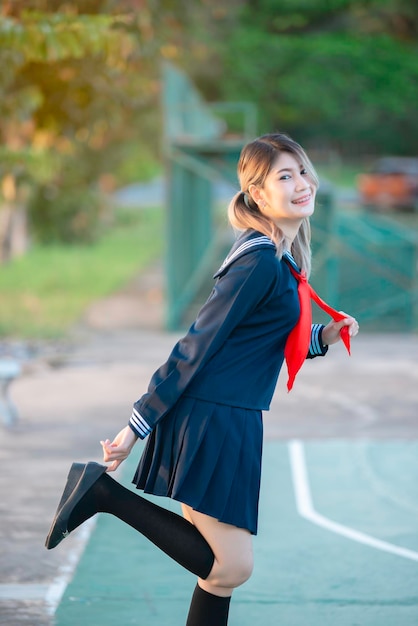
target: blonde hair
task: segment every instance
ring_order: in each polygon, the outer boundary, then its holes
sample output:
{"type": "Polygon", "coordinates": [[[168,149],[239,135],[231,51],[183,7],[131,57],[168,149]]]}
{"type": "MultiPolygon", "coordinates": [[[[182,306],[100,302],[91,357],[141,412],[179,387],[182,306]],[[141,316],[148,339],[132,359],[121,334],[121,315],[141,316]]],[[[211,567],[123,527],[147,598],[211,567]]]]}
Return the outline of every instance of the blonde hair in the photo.
{"type": "MultiPolygon", "coordinates": [[[[285,134],[278,133],[264,135],[249,143],[242,149],[237,168],[237,172],[241,190],[232,199],[228,208],[228,218],[233,227],[240,230],[253,229],[263,233],[272,239],[276,245],[278,255],[280,259],[285,250],[285,241],[284,234],[274,222],[260,212],[259,208],[248,192],[249,186],[253,184],[262,189],[266,179],[279,155],[284,152],[292,154],[302,165],[306,170],[311,183],[317,188],[319,184],[318,177],[314,168],[306,153],[300,145],[285,134]]],[[[311,234],[309,218],[304,218],[297,234],[292,244],[291,252],[297,264],[309,276],[311,268],[311,251],[310,244],[311,234]]]]}

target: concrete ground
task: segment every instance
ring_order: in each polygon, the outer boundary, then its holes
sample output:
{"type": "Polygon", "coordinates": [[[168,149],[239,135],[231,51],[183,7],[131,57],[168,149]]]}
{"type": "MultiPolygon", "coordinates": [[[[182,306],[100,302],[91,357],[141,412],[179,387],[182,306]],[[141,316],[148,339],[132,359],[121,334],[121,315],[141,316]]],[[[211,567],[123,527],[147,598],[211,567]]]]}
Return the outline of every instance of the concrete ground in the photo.
{"type": "MultiPolygon", "coordinates": [[[[334,346],[326,358],[306,362],[291,394],[286,394],[284,375],[279,384],[270,412],[265,415],[266,448],[262,507],[262,526],[257,551],[274,555],[274,545],[264,542],[277,536],[268,526],[282,515],[278,500],[271,495],[275,484],[285,493],[295,485],[286,502],[291,502],[280,539],[281,553],[266,567],[280,571],[280,605],[293,607],[285,626],[333,624],[407,626],[418,623],[418,600],[409,583],[417,581],[418,563],[407,557],[404,571],[395,561],[370,561],[371,547],[362,562],[354,560],[361,541],[349,537],[343,547],[335,548],[331,538],[306,529],[321,526],[321,519],[315,518],[315,503],[342,527],[358,529],[366,535],[417,555],[412,525],[416,519],[418,466],[415,453],[418,436],[418,337],[410,335],[360,335],[353,343],[352,357],[347,357],[341,345],[334,346]],[[335,607],[351,604],[349,593],[335,593],[334,570],[338,570],[340,590],[352,582],[354,566],[361,570],[365,581],[375,580],[370,593],[376,604],[372,622],[364,619],[371,597],[351,600],[357,611],[345,619],[338,619],[338,612],[325,619],[317,604],[312,603],[313,591],[304,590],[307,576],[315,582],[324,607],[327,603],[335,607]],[[305,494],[298,503],[298,487],[304,487],[302,449],[305,453],[316,502],[310,507],[305,494]],[[360,494],[367,507],[359,508],[352,497],[359,482],[370,486],[360,494]],[[298,540],[288,540],[293,551],[286,550],[286,533],[290,528],[299,530],[298,540]],[[381,500],[397,501],[396,514],[387,512],[381,500]],[[306,572],[300,572],[301,553],[305,541],[306,572]],[[324,559],[320,541],[334,558],[324,559]],[[341,553],[349,561],[347,569],[341,570],[341,553]],[[353,472],[351,462],[365,470],[359,474],[353,472]],[[288,443],[296,438],[299,448],[288,443]],[[320,488],[326,478],[327,490],[320,488]]],[[[154,598],[147,596],[140,601],[149,611],[143,621],[135,617],[134,595],[130,595],[131,613],[121,620],[112,612],[80,620],[79,612],[70,617],[79,597],[85,598],[90,564],[94,562],[99,574],[107,558],[100,553],[100,536],[114,539],[112,520],[101,517],[86,547],[89,529],[76,533],[56,550],[46,551],[43,544],[71,461],[101,460],[100,438],[112,437],[129,419],[132,402],[142,394],[153,371],[166,357],[177,336],[163,332],[161,270],[155,266],[120,293],[93,306],[64,343],[39,345],[37,355],[25,362],[23,375],[10,388],[21,419],[14,430],[2,429],[0,489],[0,624],[42,626],[105,625],[116,620],[121,624],[182,624],[156,615],[155,606],[173,607],[172,602],[163,603],[171,575],[159,585],[154,598]],[[85,552],[72,584],[67,585],[84,548],[85,552]]],[[[279,624],[263,571],[251,586],[240,589],[233,615],[233,625],[246,626],[268,609],[264,624],[279,624]]],[[[179,600],[183,608],[190,591],[190,580],[179,579],[179,600]]],[[[120,477],[128,485],[136,458],[132,457],[120,477]]],[[[111,569],[113,585],[117,590],[121,567],[111,569]]],[[[150,591],[159,579],[158,572],[146,576],[150,591]]],[[[108,608],[116,610],[118,599],[108,608]]]]}

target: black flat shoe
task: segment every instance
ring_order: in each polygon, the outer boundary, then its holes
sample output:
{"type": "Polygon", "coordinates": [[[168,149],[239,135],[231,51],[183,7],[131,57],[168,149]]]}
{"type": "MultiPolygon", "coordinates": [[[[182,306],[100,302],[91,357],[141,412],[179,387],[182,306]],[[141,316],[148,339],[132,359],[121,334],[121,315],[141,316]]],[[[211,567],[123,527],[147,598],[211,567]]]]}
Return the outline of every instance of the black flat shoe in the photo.
{"type": "Polygon", "coordinates": [[[56,511],[55,516],[46,540],[45,545],[47,549],[51,549],[55,547],[65,538],[71,533],[67,528],[70,516],[75,507],[85,494],[107,469],[107,467],[94,462],[90,462],[86,464],[80,463],[73,463],[70,470],[64,490],[56,511]]]}

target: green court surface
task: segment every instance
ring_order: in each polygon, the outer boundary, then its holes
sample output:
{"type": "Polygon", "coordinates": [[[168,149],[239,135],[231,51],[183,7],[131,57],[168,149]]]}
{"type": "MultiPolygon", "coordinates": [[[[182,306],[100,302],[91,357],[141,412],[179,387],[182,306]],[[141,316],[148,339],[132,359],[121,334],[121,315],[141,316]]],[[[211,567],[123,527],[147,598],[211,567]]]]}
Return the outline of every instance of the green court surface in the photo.
{"type": "MultiPolygon", "coordinates": [[[[269,441],[265,443],[259,533],[254,540],[255,568],[252,578],[233,594],[229,626],[278,626],[418,626],[418,442],[368,442],[360,441],[295,442],[269,441]]],[[[181,626],[185,624],[189,601],[195,584],[195,577],[185,571],[132,529],[107,515],[100,515],[72,581],[67,587],[56,613],[56,626],[126,626],[130,625],[181,626]]],[[[123,470],[122,483],[128,485],[138,457],[136,449],[123,470]]],[[[156,498],[159,503],[179,511],[178,504],[156,498]]]]}

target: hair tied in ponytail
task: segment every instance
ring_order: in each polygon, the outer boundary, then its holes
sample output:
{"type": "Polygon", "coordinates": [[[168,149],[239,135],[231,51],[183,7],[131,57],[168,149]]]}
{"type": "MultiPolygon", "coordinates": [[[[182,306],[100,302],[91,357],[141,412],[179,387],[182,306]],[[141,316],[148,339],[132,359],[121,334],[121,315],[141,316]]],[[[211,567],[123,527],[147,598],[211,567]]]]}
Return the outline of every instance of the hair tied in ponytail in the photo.
{"type": "Polygon", "coordinates": [[[247,208],[251,210],[250,203],[249,197],[247,193],[243,192],[243,196],[244,202],[247,208]]]}

